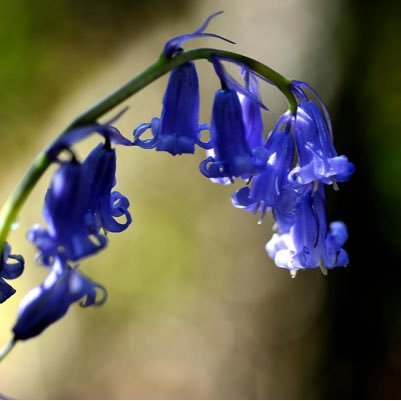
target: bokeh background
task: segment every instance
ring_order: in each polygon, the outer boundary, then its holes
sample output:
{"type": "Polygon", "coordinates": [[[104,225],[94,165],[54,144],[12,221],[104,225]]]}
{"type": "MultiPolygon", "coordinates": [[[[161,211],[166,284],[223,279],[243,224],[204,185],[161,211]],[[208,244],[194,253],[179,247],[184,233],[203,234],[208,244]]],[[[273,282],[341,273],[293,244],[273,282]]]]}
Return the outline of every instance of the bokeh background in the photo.
{"type": "MultiPolygon", "coordinates": [[[[197,171],[204,154],[177,156],[138,149],[118,149],[118,189],[131,199],[134,225],[121,235],[111,235],[108,250],[81,263],[82,271],[108,288],[109,300],[101,309],[72,307],[66,317],[37,338],[18,345],[0,365],[0,392],[12,398],[77,398],[81,399],[172,398],[238,399],[285,398],[401,398],[401,92],[400,57],[401,9],[399,1],[341,0],[326,2],[315,0],[191,0],[112,0],[42,0],[35,2],[15,0],[0,2],[0,203],[6,198],[35,155],[78,114],[153,62],[169,37],[191,31],[207,15],[222,8],[226,12],[211,24],[210,30],[238,42],[234,50],[258,59],[289,77],[306,80],[319,91],[331,110],[337,148],[358,165],[353,180],[328,196],[330,218],[347,221],[351,237],[346,247],[350,254],[351,264],[322,276],[319,270],[302,272],[293,280],[286,271],[274,267],[263,247],[272,234],[270,217],[259,227],[255,217],[231,206],[230,195],[240,182],[229,188],[212,184],[197,171]]],[[[53,169],[38,184],[19,218],[19,228],[10,235],[14,251],[24,255],[27,263],[25,275],[11,283],[18,291],[0,310],[0,342],[7,343],[21,297],[45,278],[46,270],[34,264],[35,249],[24,238],[29,226],[40,220],[43,197],[53,169]]],[[[134,126],[159,114],[166,76],[126,102],[131,108],[116,125],[129,137],[134,126]]],[[[202,99],[201,120],[209,121],[211,102],[218,83],[206,61],[199,63],[202,99]]],[[[285,102],[277,91],[265,85],[263,97],[276,115],[285,110],[285,102]]],[[[207,39],[194,41],[190,45],[233,48],[225,43],[207,39]]],[[[79,146],[78,152],[83,158],[97,142],[96,137],[79,146]]],[[[266,130],[270,129],[275,117],[266,114],[266,130]]]]}

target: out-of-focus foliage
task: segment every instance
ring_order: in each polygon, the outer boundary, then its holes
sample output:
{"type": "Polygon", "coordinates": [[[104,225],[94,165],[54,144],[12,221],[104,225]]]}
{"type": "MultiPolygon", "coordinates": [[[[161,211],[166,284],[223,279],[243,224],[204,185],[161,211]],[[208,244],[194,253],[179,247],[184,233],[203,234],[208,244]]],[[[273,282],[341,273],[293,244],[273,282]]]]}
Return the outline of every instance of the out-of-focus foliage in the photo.
{"type": "Polygon", "coordinates": [[[146,30],[153,30],[160,17],[154,12],[155,8],[166,18],[170,15],[178,16],[186,10],[185,2],[180,0],[165,2],[158,0],[150,2],[121,0],[110,3],[109,1],[47,0],[36,2],[19,0],[0,2],[0,46],[1,50],[0,67],[0,134],[5,134],[11,127],[15,131],[14,127],[36,118],[44,108],[50,109],[63,94],[66,87],[60,83],[60,77],[65,84],[77,78],[84,72],[93,71],[95,65],[105,63],[125,42],[127,38],[143,36],[146,30]]]}

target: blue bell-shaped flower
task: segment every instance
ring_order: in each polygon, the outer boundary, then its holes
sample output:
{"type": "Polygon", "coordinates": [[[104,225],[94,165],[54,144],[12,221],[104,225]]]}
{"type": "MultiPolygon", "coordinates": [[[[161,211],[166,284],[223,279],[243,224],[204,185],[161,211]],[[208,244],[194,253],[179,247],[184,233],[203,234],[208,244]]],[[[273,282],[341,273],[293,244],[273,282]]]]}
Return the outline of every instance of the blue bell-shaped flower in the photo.
{"type": "Polygon", "coordinates": [[[19,308],[17,320],[13,328],[14,336],[14,340],[26,340],[35,336],[44,331],[47,327],[61,318],[66,314],[71,304],[75,303],[85,297],[87,298],[79,304],[82,306],[101,305],[106,301],[107,295],[106,291],[104,287],[92,281],[77,270],[70,267],[60,259],[56,257],[50,273],[44,282],[39,286],[28,292],[22,300],[19,308]],[[97,291],[101,291],[102,295],[98,300],[97,291]]]}
{"type": "Polygon", "coordinates": [[[354,165],[348,161],[347,157],[343,155],[338,156],[334,147],[330,121],[327,111],[319,97],[318,98],[324,112],[324,116],[315,102],[308,99],[301,87],[307,85],[301,82],[296,82],[291,85],[294,93],[300,102],[297,108],[294,130],[299,158],[299,165],[293,172],[295,177],[300,183],[305,184],[318,180],[326,184],[333,184],[349,180],[355,169],[354,165]]]}
{"type": "Polygon", "coordinates": [[[313,268],[320,267],[323,272],[334,267],[347,265],[349,261],[346,251],[342,248],[348,236],[345,224],[341,222],[332,222],[328,230],[327,223],[325,206],[324,189],[321,183],[315,191],[312,185],[309,185],[309,190],[301,196],[299,210],[294,223],[288,232],[283,232],[278,222],[278,226],[279,232],[273,235],[272,239],[266,244],[266,250],[277,266],[289,269],[293,273],[300,269],[313,268]]]}
{"type": "Polygon", "coordinates": [[[245,127],[242,114],[242,109],[236,90],[229,88],[223,88],[216,92],[212,111],[211,134],[211,140],[213,147],[208,158],[201,163],[200,168],[201,172],[208,178],[217,179],[217,182],[225,184],[232,182],[234,178],[240,176],[247,177],[263,170],[267,157],[265,149],[261,148],[251,149],[247,140],[245,127]]]}
{"type": "Polygon", "coordinates": [[[89,209],[96,217],[97,222],[105,231],[116,232],[120,232],[126,229],[132,221],[131,215],[128,210],[129,202],[127,198],[117,191],[112,192],[112,188],[116,185],[116,156],[115,149],[111,148],[107,141],[106,144],[100,144],[93,150],[84,161],[82,166],[87,182],[90,188],[90,200],[89,209]],[[121,216],[125,216],[125,223],[120,223],[115,219],[121,216]]]}
{"type": "Polygon", "coordinates": [[[91,201],[90,188],[81,164],[74,160],[70,162],[63,162],[54,175],[49,189],[46,194],[43,214],[48,227],[44,229],[38,225],[33,226],[28,233],[28,239],[34,243],[39,250],[39,259],[46,265],[51,265],[56,255],[61,255],[65,260],[76,261],[86,256],[96,253],[105,247],[107,243],[107,238],[94,229],[96,225],[94,221],[95,217],[90,211],[91,201]]]}
{"type": "MultiPolygon", "coordinates": [[[[289,112],[280,117],[275,126],[270,134],[265,147],[266,151],[267,161],[263,171],[253,177],[250,185],[240,189],[233,195],[232,199],[234,206],[256,213],[261,211],[263,215],[267,208],[274,208],[278,209],[280,201],[284,201],[285,205],[289,206],[288,200],[284,195],[285,192],[291,191],[295,197],[296,193],[292,188],[292,184],[288,178],[294,159],[294,140],[291,134],[291,127],[293,123],[293,118],[289,112]]],[[[292,209],[287,212],[293,214],[292,209]]]]}
{"type": "Polygon", "coordinates": [[[170,75],[166,91],[163,100],[163,106],[162,113],[160,118],[153,118],[151,123],[144,123],[139,125],[134,131],[134,144],[145,149],[156,148],[157,151],[166,151],[174,155],[186,153],[194,153],[195,149],[195,144],[207,148],[209,145],[200,141],[200,132],[208,127],[203,124],[199,125],[199,84],[194,62],[188,62],[173,70],[170,75]],[[141,140],[141,136],[149,129],[151,129],[153,137],[150,139],[141,140]]]}

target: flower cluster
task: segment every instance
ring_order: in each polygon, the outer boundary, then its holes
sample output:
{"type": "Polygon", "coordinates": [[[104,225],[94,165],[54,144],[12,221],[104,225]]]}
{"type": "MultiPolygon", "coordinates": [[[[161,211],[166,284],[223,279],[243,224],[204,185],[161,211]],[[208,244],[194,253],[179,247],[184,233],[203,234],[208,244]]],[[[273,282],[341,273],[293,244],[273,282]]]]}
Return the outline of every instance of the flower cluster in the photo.
{"type": "MultiPolygon", "coordinates": [[[[38,248],[37,261],[50,272],[42,284],[29,292],[22,300],[14,328],[14,340],[26,340],[38,334],[66,314],[71,304],[81,301],[80,306],[101,305],[108,298],[105,288],[91,280],[80,272],[77,265],[82,259],[102,251],[107,245],[109,232],[116,233],[124,231],[132,222],[128,199],[116,190],[116,151],[113,145],[132,146],[168,152],[173,155],[194,154],[197,145],[206,151],[206,157],[199,166],[202,174],[213,182],[226,185],[240,178],[247,184],[232,195],[233,206],[261,215],[260,222],[270,209],[276,223],[276,232],[266,246],[267,252],[279,267],[288,268],[293,276],[300,269],[320,267],[323,272],[334,267],[348,265],[348,256],[343,246],[347,238],[347,227],[341,222],[327,223],[325,205],[325,185],[331,185],[337,190],[337,183],[347,181],[354,171],[354,166],[342,155],[338,155],[334,147],[332,130],[329,115],[320,97],[310,86],[300,81],[288,81],[287,90],[291,94],[293,102],[289,110],[278,118],[270,134],[265,138],[262,114],[263,110],[268,110],[262,101],[259,89],[259,81],[263,76],[236,59],[212,53],[209,59],[221,84],[214,96],[210,125],[199,122],[199,82],[194,61],[184,61],[171,71],[163,100],[161,116],[134,128],[133,142],[124,137],[112,124],[121,114],[105,124],[95,123],[67,131],[47,150],[46,157],[58,165],[44,199],[43,215],[46,225],[35,224],[28,233],[28,239],[38,248]],[[103,139],[82,162],[78,160],[72,146],[96,131],[103,139]],[[230,62],[241,69],[241,84],[225,70],[224,62],[230,62]],[[202,142],[201,133],[204,129],[210,131],[210,140],[202,142]],[[66,160],[57,158],[63,149],[70,155],[66,160]],[[144,132],[151,130],[152,136],[144,140],[144,132]]],[[[22,257],[10,254],[10,246],[6,243],[3,250],[0,268],[0,304],[16,291],[3,280],[14,279],[22,273],[24,266],[22,257]]],[[[210,20],[219,13],[214,13],[193,33],[174,37],[166,43],[163,53],[164,60],[171,60],[182,52],[182,44],[195,37],[209,36],[230,41],[217,35],[204,32],[210,20]]]]}
{"type": "MultiPolygon", "coordinates": [[[[234,60],[215,56],[212,61],[215,71],[222,85],[216,92],[213,104],[210,127],[199,123],[199,85],[194,63],[187,62],[171,72],[163,102],[161,117],[140,125],[134,131],[134,145],[147,149],[154,148],[158,151],[166,151],[172,154],[194,153],[196,144],[207,151],[207,157],[200,165],[201,173],[216,183],[229,184],[239,177],[247,181],[247,185],[234,193],[232,199],[234,206],[261,215],[260,223],[267,211],[271,210],[275,220],[277,231],[266,245],[266,250],[277,266],[289,269],[293,277],[298,269],[320,267],[325,274],[329,268],[348,265],[348,255],[342,247],[347,239],[347,230],[344,223],[334,222],[328,226],[326,219],[324,185],[331,185],[338,190],[337,183],[347,181],[354,171],[354,166],[344,155],[338,156],[333,144],[333,135],[329,116],[326,108],[318,94],[306,83],[299,81],[291,81],[290,89],[297,102],[296,109],[285,113],[279,117],[272,131],[265,141],[262,114],[262,109],[267,110],[261,100],[259,89],[259,76],[244,65],[234,60]],[[238,65],[241,69],[243,84],[238,83],[226,70],[223,65],[224,60],[238,65]],[[200,141],[200,131],[204,129],[210,129],[210,140],[206,143],[200,141]],[[154,136],[150,139],[142,140],[141,136],[150,127],[154,136]]],[[[165,45],[165,57],[181,51],[180,45],[192,37],[204,35],[203,31],[213,14],[196,32],[174,38],[165,45]]]]}
{"type": "Polygon", "coordinates": [[[260,212],[263,217],[267,210],[271,210],[276,222],[277,231],[266,245],[266,250],[277,266],[289,269],[294,277],[297,270],[320,267],[325,274],[329,268],[348,265],[348,255],[342,247],[348,236],[345,224],[341,222],[332,222],[328,228],[326,216],[324,183],[338,189],[337,182],[347,181],[354,172],[354,166],[344,155],[338,156],[333,144],[333,135],[329,116],[325,106],[316,92],[306,83],[299,81],[292,81],[291,88],[298,103],[294,113],[287,112],[280,117],[268,137],[265,147],[268,159],[261,173],[253,177],[251,185],[240,189],[232,197],[234,206],[256,213],[260,212]],[[312,93],[317,100],[318,104],[307,96],[306,90],[312,93]]]}
{"type": "Polygon", "coordinates": [[[96,124],[67,132],[48,152],[49,155],[57,154],[61,149],[68,149],[71,156],[68,161],[58,161],[59,166],[54,174],[49,188],[46,193],[43,214],[46,226],[34,225],[28,233],[28,238],[38,249],[37,261],[50,270],[48,276],[42,284],[29,292],[23,299],[20,306],[17,321],[13,329],[15,340],[25,340],[40,333],[47,327],[65,314],[70,305],[86,297],[80,306],[101,305],[106,299],[106,291],[103,286],[93,282],[71,265],[104,249],[108,241],[107,232],[122,232],[132,223],[128,199],[119,192],[113,190],[116,184],[116,152],[111,143],[129,146],[133,144],[123,137],[116,128],[108,124],[96,124]],[[96,131],[104,137],[104,141],[94,148],[81,164],[70,147],[77,141],[91,134],[96,131]],[[101,300],[97,299],[99,290],[102,292],[101,300]],[[123,221],[116,220],[122,217],[123,221]]]}

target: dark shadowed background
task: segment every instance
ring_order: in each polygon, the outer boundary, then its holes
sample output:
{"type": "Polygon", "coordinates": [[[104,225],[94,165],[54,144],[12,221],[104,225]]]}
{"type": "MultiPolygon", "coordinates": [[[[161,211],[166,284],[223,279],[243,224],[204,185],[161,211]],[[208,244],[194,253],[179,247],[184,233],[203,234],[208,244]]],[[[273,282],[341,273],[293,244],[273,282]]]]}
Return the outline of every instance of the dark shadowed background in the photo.
{"type": "MultiPolygon", "coordinates": [[[[230,193],[241,184],[226,188],[211,183],[197,171],[204,154],[177,157],[139,149],[118,149],[118,189],[131,199],[134,222],[130,230],[112,237],[106,251],[81,263],[83,272],[107,287],[110,298],[102,308],[83,310],[74,304],[66,317],[35,339],[19,344],[0,366],[0,392],[12,398],[213,398],[218,399],[257,398],[401,398],[401,139],[400,2],[393,0],[380,2],[356,0],[325,2],[315,0],[121,1],[0,1],[0,203],[5,199],[36,154],[78,114],[154,61],[168,38],[194,29],[208,14],[224,8],[225,13],[212,22],[209,30],[235,40],[235,51],[254,57],[289,77],[308,81],[323,96],[331,112],[337,149],[358,166],[352,181],[342,185],[339,192],[328,191],[329,218],[348,223],[350,238],[346,246],[352,263],[346,268],[338,268],[325,277],[317,270],[301,272],[292,280],[286,270],[275,268],[263,249],[272,232],[270,217],[259,227],[255,217],[231,206],[230,193]]],[[[12,283],[18,293],[0,307],[0,341],[7,343],[21,296],[44,279],[46,270],[34,264],[35,251],[24,237],[31,224],[41,220],[43,196],[54,169],[50,169],[33,192],[19,219],[19,228],[10,235],[14,251],[25,255],[27,272],[12,283]]],[[[166,76],[127,101],[130,109],[116,125],[129,137],[135,126],[159,114],[166,76]]],[[[206,61],[198,63],[202,98],[201,121],[209,121],[212,98],[218,83],[206,61]]],[[[276,116],[286,109],[281,95],[269,86],[263,86],[263,97],[276,116]]],[[[195,40],[189,46],[233,47],[213,39],[195,40]]],[[[98,141],[93,137],[77,150],[83,158],[98,141]]],[[[270,129],[276,117],[265,115],[266,130],[270,129]]]]}

